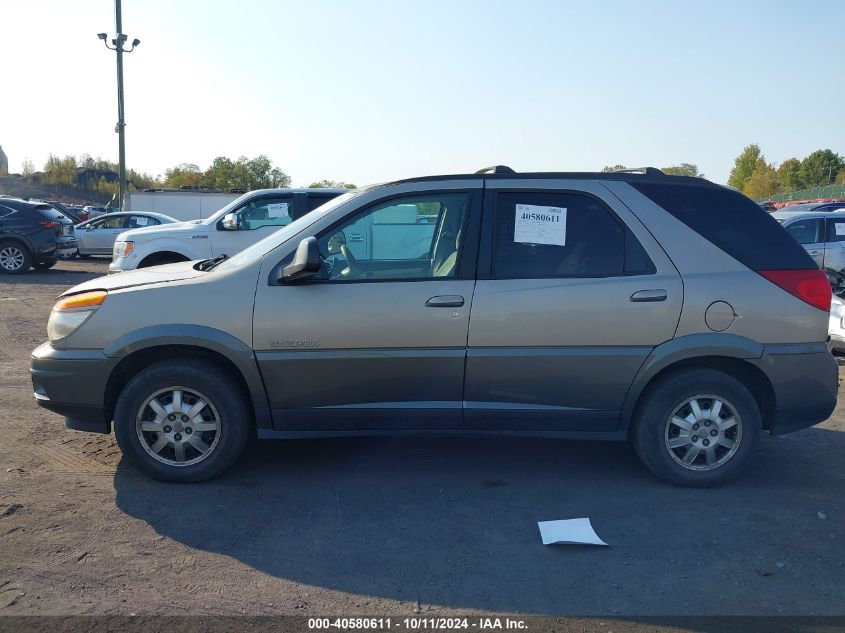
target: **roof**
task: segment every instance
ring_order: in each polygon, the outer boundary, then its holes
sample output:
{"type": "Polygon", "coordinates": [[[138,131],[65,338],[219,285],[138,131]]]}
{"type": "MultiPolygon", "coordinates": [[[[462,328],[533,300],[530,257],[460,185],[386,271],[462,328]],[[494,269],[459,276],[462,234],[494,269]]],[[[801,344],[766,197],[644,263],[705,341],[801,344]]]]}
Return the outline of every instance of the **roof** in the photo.
{"type": "Polygon", "coordinates": [[[479,179],[492,180],[525,179],[570,180],[597,180],[682,184],[701,186],[719,186],[703,178],[687,176],[668,175],[653,167],[647,167],[634,170],[629,170],[609,172],[517,172],[504,166],[498,166],[470,174],[434,175],[397,180],[387,184],[407,183],[412,182],[446,180],[479,179]]]}

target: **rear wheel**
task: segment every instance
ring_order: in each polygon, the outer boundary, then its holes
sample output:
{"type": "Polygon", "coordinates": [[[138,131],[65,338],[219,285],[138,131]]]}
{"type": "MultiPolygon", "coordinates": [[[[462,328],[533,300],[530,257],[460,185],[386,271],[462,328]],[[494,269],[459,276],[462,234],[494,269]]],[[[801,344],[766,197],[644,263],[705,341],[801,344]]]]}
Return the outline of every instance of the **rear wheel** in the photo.
{"type": "Polygon", "coordinates": [[[20,243],[15,241],[0,241],[0,273],[7,274],[20,274],[25,272],[32,266],[32,257],[27,247],[20,243]]]}
{"type": "Polygon", "coordinates": [[[136,375],[126,386],[118,398],[115,410],[115,431],[117,442],[125,455],[139,470],[156,479],[177,482],[192,482],[205,480],[219,475],[235,461],[245,446],[251,426],[251,419],[246,402],[234,378],[228,372],[203,361],[193,360],[158,362],[136,375]]]}
{"type": "Polygon", "coordinates": [[[655,475],[671,484],[694,487],[705,487],[723,484],[734,477],[746,466],[761,427],[761,418],[758,405],[750,391],[738,380],[719,371],[704,368],[681,370],[668,375],[650,387],[637,408],[630,438],[640,458],[655,475]]]}
{"type": "Polygon", "coordinates": [[[56,265],[57,261],[56,259],[47,259],[49,260],[44,260],[33,264],[33,268],[37,270],[45,270],[51,268],[56,265]]]}

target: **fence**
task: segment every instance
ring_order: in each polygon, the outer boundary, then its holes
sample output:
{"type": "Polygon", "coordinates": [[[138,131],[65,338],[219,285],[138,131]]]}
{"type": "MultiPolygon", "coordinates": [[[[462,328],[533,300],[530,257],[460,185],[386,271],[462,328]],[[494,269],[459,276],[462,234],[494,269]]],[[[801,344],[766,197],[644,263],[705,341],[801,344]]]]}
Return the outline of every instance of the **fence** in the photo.
{"type": "Polygon", "coordinates": [[[771,196],[768,200],[775,202],[783,202],[795,200],[813,200],[823,198],[845,198],[845,183],[832,185],[822,186],[771,196]]]}

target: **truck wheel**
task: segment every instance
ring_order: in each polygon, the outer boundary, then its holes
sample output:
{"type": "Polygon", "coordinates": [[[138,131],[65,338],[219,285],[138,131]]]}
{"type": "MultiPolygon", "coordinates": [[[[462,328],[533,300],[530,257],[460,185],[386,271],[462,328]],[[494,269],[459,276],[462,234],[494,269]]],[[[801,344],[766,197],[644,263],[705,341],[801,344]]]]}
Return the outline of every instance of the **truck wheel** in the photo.
{"type": "Polygon", "coordinates": [[[7,274],[21,274],[27,271],[32,265],[32,257],[27,247],[16,241],[0,241],[0,273],[7,274]]]}
{"type": "Polygon", "coordinates": [[[49,260],[44,260],[33,264],[33,268],[37,270],[45,270],[51,268],[56,265],[57,261],[56,259],[47,259],[49,260]]]}
{"type": "Polygon", "coordinates": [[[131,379],[119,396],[115,410],[115,435],[122,452],[139,470],[156,479],[174,482],[197,482],[215,477],[228,468],[242,452],[251,429],[251,419],[246,400],[230,374],[211,364],[200,360],[166,360],[150,366],[131,379]]]}
{"type": "Polygon", "coordinates": [[[656,476],[671,484],[690,487],[706,487],[720,485],[735,477],[747,464],[761,427],[761,415],[755,398],[740,381],[719,371],[702,368],[691,368],[671,373],[649,387],[635,413],[630,439],[639,457],[656,476]]]}

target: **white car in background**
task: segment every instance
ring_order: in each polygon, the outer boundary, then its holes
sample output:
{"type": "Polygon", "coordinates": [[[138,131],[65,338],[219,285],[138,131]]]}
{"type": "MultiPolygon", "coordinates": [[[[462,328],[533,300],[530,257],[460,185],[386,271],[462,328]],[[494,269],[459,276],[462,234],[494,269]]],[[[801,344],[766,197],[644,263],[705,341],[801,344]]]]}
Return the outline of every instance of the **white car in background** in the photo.
{"type": "Polygon", "coordinates": [[[149,227],[178,222],[174,218],[160,213],[142,212],[137,213],[129,212],[120,212],[100,216],[81,223],[74,227],[74,233],[80,257],[87,257],[93,255],[112,255],[114,243],[119,234],[129,229],[149,227]]]}
{"type": "Polygon", "coordinates": [[[152,266],[183,261],[202,260],[224,255],[231,256],[273,233],[298,218],[348,191],[344,189],[307,188],[303,189],[268,189],[252,191],[241,196],[207,218],[165,226],[135,229],[121,233],[114,244],[113,259],[108,272],[114,273],[152,266]]]}

